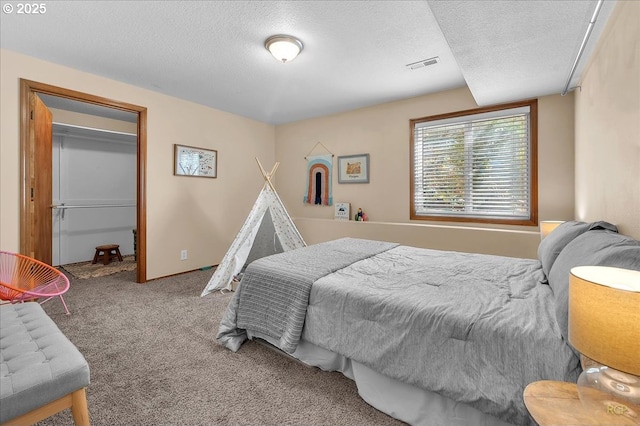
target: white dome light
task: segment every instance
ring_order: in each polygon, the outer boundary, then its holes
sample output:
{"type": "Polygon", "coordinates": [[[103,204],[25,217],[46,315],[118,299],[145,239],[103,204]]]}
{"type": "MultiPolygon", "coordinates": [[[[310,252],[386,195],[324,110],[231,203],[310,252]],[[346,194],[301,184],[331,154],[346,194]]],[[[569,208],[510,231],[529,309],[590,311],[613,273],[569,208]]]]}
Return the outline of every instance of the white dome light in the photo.
{"type": "Polygon", "coordinates": [[[265,46],[276,59],[284,63],[289,62],[296,58],[303,48],[302,42],[294,37],[286,35],[275,35],[268,38],[265,42],[265,46]]]}

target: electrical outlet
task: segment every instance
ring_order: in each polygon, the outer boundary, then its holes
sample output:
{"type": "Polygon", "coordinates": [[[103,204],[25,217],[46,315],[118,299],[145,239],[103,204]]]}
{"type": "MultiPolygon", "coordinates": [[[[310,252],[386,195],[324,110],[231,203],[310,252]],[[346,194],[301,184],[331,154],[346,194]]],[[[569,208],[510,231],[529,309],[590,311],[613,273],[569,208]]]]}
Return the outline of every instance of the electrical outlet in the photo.
{"type": "Polygon", "coordinates": [[[183,260],[187,260],[187,250],[181,250],[180,259],[183,260]]]}

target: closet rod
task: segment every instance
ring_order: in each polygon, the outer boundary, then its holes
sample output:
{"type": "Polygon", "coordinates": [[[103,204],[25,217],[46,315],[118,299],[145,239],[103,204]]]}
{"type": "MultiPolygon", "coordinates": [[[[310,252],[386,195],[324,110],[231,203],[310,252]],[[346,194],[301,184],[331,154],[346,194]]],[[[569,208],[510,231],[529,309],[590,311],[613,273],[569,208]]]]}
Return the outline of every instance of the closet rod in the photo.
{"type": "Polygon", "coordinates": [[[594,13],[590,21],[585,35],[571,70],[564,89],[561,95],[565,96],[569,90],[569,86],[574,74],[577,67],[579,61],[583,53],[590,35],[599,13],[602,6],[604,0],[598,0],[594,13]]]}
{"type": "Polygon", "coordinates": [[[51,205],[51,208],[61,209],[80,208],[100,208],[121,207],[134,207],[137,205],[135,204],[107,204],[85,205],[66,205],[62,204],[60,205],[51,205]]]}

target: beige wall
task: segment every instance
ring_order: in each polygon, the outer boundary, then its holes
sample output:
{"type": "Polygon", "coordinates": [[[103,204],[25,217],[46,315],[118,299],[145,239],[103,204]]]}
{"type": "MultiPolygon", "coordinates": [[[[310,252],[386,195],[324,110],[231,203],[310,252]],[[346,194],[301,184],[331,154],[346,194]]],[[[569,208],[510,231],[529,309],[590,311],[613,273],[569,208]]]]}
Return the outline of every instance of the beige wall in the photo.
{"type": "Polygon", "coordinates": [[[620,232],[640,239],[640,25],[640,1],[619,1],[610,18],[581,81],[581,90],[576,91],[575,119],[576,123],[576,218],[587,221],[604,219],[617,225],[620,232]]]}
{"type": "MultiPolygon", "coordinates": [[[[540,240],[537,227],[524,227],[443,223],[427,223],[409,220],[410,185],[409,156],[410,119],[478,107],[468,89],[457,89],[276,127],[276,159],[282,163],[278,173],[277,186],[280,195],[307,242],[313,243],[346,235],[394,241],[431,248],[478,252],[513,256],[534,257],[540,240]],[[306,162],[304,158],[319,141],[336,156],[366,153],[370,154],[371,171],[369,184],[337,184],[337,169],[333,175],[333,190],[334,202],[351,202],[352,209],[363,208],[372,222],[346,224],[333,221],[333,207],[303,205],[302,200],[305,182],[306,162]]],[[[545,96],[539,99],[539,219],[572,219],[574,210],[573,159],[573,96],[545,96]]],[[[326,152],[321,145],[312,153],[326,152]]]]}
{"type": "Polygon", "coordinates": [[[0,53],[0,87],[1,91],[0,120],[0,249],[12,251],[19,251],[19,79],[23,78],[141,106],[148,107],[147,229],[147,275],[149,279],[195,269],[219,262],[238,231],[262,186],[263,182],[253,157],[258,157],[269,170],[274,161],[274,127],[269,125],[133,86],[33,58],[2,49],[0,53]],[[219,150],[218,179],[173,177],[173,143],[190,145],[219,150]],[[188,249],[189,257],[188,261],[179,261],[181,249],[188,249]]]}
{"type": "MultiPolygon", "coordinates": [[[[148,107],[148,214],[148,279],[186,271],[219,262],[235,236],[262,185],[253,157],[259,157],[268,170],[276,159],[282,163],[275,180],[278,191],[308,244],[348,235],[394,241],[426,247],[529,257],[534,257],[539,238],[536,228],[413,222],[409,220],[409,119],[476,107],[468,88],[463,88],[275,127],[140,88],[7,51],[0,50],[1,113],[0,117],[0,249],[17,251],[19,246],[19,77],[148,107]],[[372,221],[368,223],[346,223],[333,221],[333,207],[305,206],[302,201],[306,163],[304,158],[319,141],[337,156],[364,153],[371,153],[371,184],[337,184],[337,169],[333,176],[334,200],[365,209],[372,221]],[[219,150],[219,177],[211,180],[172,176],[173,143],[189,144],[219,150]],[[178,261],[180,249],[189,249],[189,261],[178,261]]],[[[640,2],[620,2],[615,9],[582,79],[582,90],[567,96],[546,96],[539,99],[539,219],[610,220],[625,233],[640,239],[640,104],[639,28],[640,2]]],[[[313,153],[324,151],[319,145],[313,153]]]]}

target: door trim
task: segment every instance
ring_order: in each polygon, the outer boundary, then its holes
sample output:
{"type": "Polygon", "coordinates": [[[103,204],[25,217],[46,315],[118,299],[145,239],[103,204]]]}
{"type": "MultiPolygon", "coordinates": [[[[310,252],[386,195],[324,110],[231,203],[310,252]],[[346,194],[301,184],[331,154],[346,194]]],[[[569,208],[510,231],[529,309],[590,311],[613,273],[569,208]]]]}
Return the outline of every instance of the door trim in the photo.
{"type": "Polygon", "coordinates": [[[29,120],[29,93],[42,93],[122,110],[138,114],[137,131],[137,186],[136,197],[137,255],[136,282],[143,283],[147,282],[146,275],[146,187],[147,133],[147,108],[98,96],[24,79],[20,79],[20,253],[28,254],[30,247],[30,238],[32,230],[28,218],[30,213],[29,208],[30,202],[29,178],[32,172],[32,165],[30,161],[31,144],[29,120]]]}

